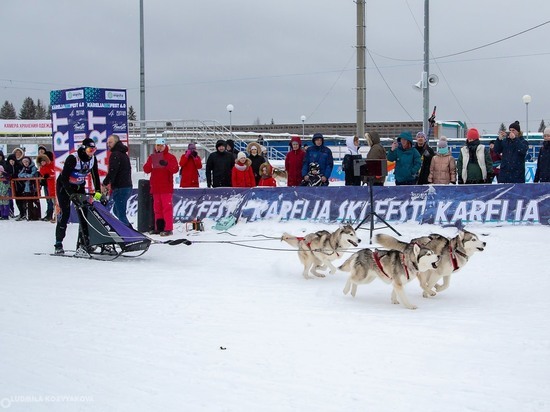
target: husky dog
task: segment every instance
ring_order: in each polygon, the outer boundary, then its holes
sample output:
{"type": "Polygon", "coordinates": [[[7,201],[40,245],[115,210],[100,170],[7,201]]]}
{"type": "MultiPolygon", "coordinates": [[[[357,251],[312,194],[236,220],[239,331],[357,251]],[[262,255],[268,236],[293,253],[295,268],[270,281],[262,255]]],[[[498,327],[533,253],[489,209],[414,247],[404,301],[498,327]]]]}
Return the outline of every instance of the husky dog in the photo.
{"type": "Polygon", "coordinates": [[[393,288],[391,298],[393,304],[402,303],[407,309],[416,309],[417,307],[409,302],[404,290],[404,285],[412,280],[420,273],[435,267],[440,257],[429,249],[416,244],[409,244],[403,251],[393,250],[379,250],[363,249],[355,253],[341,265],[339,269],[351,273],[343,291],[346,295],[351,289],[351,293],[354,298],[358,284],[367,284],[378,278],[388,284],[392,284],[393,288]]]}
{"type": "MultiPolygon", "coordinates": [[[[473,233],[462,229],[456,236],[449,238],[439,234],[433,234],[410,240],[412,243],[416,243],[429,248],[437,254],[441,256],[441,261],[436,269],[431,269],[418,275],[420,285],[423,290],[423,297],[435,296],[436,292],[440,292],[448,288],[450,284],[450,276],[465,266],[471,256],[477,251],[483,251],[487,243],[482,241],[473,233]],[[443,284],[441,285],[436,283],[443,277],[443,284]]],[[[385,247],[393,249],[402,250],[410,244],[398,240],[391,236],[382,234],[379,234],[375,237],[377,242],[385,247]]]]}
{"type": "Polygon", "coordinates": [[[308,279],[313,278],[308,274],[310,273],[318,277],[325,277],[325,275],[317,271],[317,269],[323,270],[328,267],[330,270],[330,274],[334,274],[337,270],[330,262],[341,257],[344,250],[353,247],[357,247],[361,240],[357,236],[355,231],[351,225],[347,225],[338,229],[332,233],[324,230],[309,234],[304,237],[297,237],[284,232],[281,239],[292,246],[298,248],[299,259],[304,266],[303,274],[304,278],[308,279]]]}
{"type": "Polygon", "coordinates": [[[274,167],[272,171],[273,177],[276,181],[281,182],[286,184],[287,182],[287,172],[286,170],[274,167]]]}

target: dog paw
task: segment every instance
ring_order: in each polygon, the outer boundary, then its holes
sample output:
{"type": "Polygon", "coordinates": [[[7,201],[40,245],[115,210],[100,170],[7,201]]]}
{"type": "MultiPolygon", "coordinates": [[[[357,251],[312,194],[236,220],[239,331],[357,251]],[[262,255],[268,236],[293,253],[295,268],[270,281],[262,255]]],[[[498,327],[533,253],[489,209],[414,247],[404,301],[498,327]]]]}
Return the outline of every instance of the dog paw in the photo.
{"type": "Polygon", "coordinates": [[[318,277],[324,278],[326,276],[323,274],[315,273],[314,275],[318,277]]]}
{"type": "Polygon", "coordinates": [[[438,292],[442,290],[443,289],[443,285],[436,284],[435,287],[434,285],[436,291],[438,292]]]}
{"type": "Polygon", "coordinates": [[[430,292],[424,291],[423,293],[423,297],[426,298],[432,297],[436,296],[437,293],[433,291],[428,291],[430,292]]]}
{"type": "Polygon", "coordinates": [[[412,305],[407,308],[411,310],[416,310],[417,308],[417,306],[413,305],[412,305]]]}

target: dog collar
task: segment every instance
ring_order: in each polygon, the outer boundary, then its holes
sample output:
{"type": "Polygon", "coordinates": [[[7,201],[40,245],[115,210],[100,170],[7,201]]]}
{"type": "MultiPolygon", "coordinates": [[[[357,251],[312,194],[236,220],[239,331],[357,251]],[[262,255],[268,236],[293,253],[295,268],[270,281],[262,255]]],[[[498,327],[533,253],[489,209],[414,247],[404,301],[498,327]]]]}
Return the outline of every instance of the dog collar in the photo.
{"type": "Polygon", "coordinates": [[[376,264],[380,270],[387,278],[391,279],[391,278],[384,270],[380,260],[380,257],[377,250],[376,249],[373,253],[373,257],[375,261],[376,264]]]}

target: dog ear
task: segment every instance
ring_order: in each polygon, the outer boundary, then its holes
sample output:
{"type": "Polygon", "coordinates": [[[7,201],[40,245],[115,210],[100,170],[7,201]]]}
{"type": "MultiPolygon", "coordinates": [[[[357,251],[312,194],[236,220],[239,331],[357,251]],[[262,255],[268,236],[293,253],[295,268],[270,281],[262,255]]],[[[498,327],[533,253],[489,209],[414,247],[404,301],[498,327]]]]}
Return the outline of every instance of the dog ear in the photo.
{"type": "Polygon", "coordinates": [[[458,234],[458,236],[461,242],[462,240],[463,242],[463,240],[465,236],[465,232],[462,230],[460,230],[458,234]]]}
{"type": "Polygon", "coordinates": [[[416,257],[418,256],[420,251],[420,247],[419,245],[415,243],[413,246],[413,250],[414,254],[416,257]]]}

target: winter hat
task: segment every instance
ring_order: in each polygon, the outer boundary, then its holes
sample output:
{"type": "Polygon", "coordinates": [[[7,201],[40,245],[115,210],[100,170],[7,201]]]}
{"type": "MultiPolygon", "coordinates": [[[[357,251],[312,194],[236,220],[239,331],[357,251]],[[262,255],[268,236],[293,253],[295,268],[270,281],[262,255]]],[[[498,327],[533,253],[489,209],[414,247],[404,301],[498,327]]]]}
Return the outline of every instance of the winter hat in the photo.
{"type": "Polygon", "coordinates": [[[412,135],[411,132],[407,131],[405,131],[400,133],[397,139],[398,141],[402,139],[404,139],[412,143],[413,141],[412,135]]]}
{"type": "Polygon", "coordinates": [[[166,143],[166,139],[162,138],[157,138],[155,141],[155,145],[165,145],[166,143]]]}
{"type": "Polygon", "coordinates": [[[232,151],[233,149],[234,151],[235,145],[234,140],[230,139],[229,138],[226,142],[226,145],[230,147],[232,151]]]}
{"type": "Polygon", "coordinates": [[[320,171],[320,167],[318,163],[316,162],[311,162],[309,165],[309,170],[310,172],[314,170],[319,171],[320,171]]]}
{"type": "Polygon", "coordinates": [[[546,135],[550,135],[550,127],[546,127],[544,130],[543,134],[546,135]]]}
{"type": "Polygon", "coordinates": [[[316,139],[323,139],[324,141],[324,138],[322,134],[320,133],[315,133],[312,138],[312,142],[314,143],[316,139]]]}
{"type": "Polygon", "coordinates": [[[519,121],[516,120],[515,122],[509,125],[509,129],[514,129],[518,132],[520,132],[521,131],[519,121]]]}
{"type": "Polygon", "coordinates": [[[196,145],[194,143],[190,143],[189,145],[188,143],[188,150],[195,151],[196,149],[196,145]]]}
{"type": "Polygon", "coordinates": [[[439,140],[437,144],[437,152],[440,154],[447,154],[449,150],[448,149],[448,145],[447,140],[445,136],[442,136],[439,140]]]}
{"type": "Polygon", "coordinates": [[[416,134],[416,138],[420,137],[424,137],[422,138],[426,139],[426,134],[422,131],[420,131],[416,134]]]}
{"type": "Polygon", "coordinates": [[[237,156],[237,160],[240,161],[242,159],[246,159],[246,156],[244,152],[239,152],[237,156]]]}
{"type": "Polygon", "coordinates": [[[226,146],[226,142],[223,140],[221,139],[216,142],[216,149],[221,146],[225,147],[226,146]]]}
{"type": "Polygon", "coordinates": [[[299,145],[300,146],[302,145],[300,137],[296,136],[292,136],[289,143],[289,147],[290,145],[291,147],[293,142],[297,142],[299,145]]]}
{"type": "Polygon", "coordinates": [[[96,146],[95,142],[92,138],[86,137],[82,142],[82,146],[86,148],[96,148],[96,146]]]}
{"type": "Polygon", "coordinates": [[[468,141],[479,140],[480,136],[479,132],[476,128],[472,128],[468,130],[467,135],[467,139],[468,141]]]}
{"type": "Polygon", "coordinates": [[[37,166],[41,167],[41,162],[45,160],[48,165],[51,162],[48,156],[44,154],[41,154],[36,157],[36,162],[37,166]]]}

